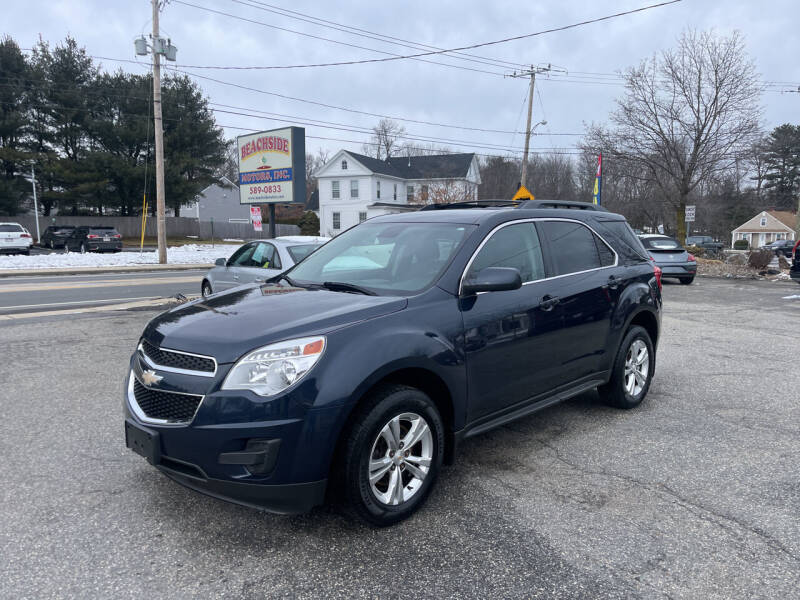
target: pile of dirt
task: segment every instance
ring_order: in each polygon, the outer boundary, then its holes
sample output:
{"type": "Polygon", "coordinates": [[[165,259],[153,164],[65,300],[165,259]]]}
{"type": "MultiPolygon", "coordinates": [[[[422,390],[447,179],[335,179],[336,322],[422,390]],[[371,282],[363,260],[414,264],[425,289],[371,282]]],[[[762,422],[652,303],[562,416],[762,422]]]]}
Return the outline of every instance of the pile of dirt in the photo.
{"type": "Polygon", "coordinates": [[[701,276],[716,277],[732,279],[778,280],[784,280],[789,279],[788,270],[778,270],[774,269],[762,270],[756,269],[751,267],[746,264],[737,264],[739,261],[728,262],[720,260],[697,258],[697,274],[701,276]]]}

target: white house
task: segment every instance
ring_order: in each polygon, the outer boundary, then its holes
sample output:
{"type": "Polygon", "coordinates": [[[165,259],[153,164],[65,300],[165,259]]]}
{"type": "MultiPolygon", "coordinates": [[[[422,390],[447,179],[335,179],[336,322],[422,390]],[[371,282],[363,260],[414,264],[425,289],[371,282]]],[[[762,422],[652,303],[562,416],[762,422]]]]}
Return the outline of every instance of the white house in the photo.
{"type": "Polygon", "coordinates": [[[479,167],[475,154],[459,154],[393,157],[387,160],[381,160],[341,149],[314,174],[318,180],[319,198],[320,235],[333,236],[371,217],[398,212],[417,210],[421,204],[451,202],[477,199],[478,186],[480,182],[479,167]]]}
{"type": "Polygon", "coordinates": [[[780,211],[768,210],[756,215],[732,231],[732,243],[738,240],[747,240],[750,248],[756,248],[780,239],[796,240],[794,227],[796,222],[795,214],[788,211],[780,211]]]}

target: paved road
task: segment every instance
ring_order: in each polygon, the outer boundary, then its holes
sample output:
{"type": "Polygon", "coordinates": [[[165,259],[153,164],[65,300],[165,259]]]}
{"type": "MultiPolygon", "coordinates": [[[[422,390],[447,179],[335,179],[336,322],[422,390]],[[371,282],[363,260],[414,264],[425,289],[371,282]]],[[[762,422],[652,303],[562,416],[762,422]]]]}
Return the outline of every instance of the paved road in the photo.
{"type": "Polygon", "coordinates": [[[191,271],[165,271],[137,273],[78,275],[18,277],[0,278],[0,315],[33,312],[62,310],[126,302],[151,298],[169,297],[179,293],[186,295],[199,295],[201,278],[205,270],[191,271]]]}
{"type": "Polygon", "coordinates": [[[328,507],[296,518],[267,515],[217,501],[177,486],[124,447],[120,404],[127,359],[152,312],[125,312],[57,320],[0,323],[0,411],[0,582],[0,596],[12,598],[75,597],[334,597],[781,598],[798,597],[800,577],[800,416],[797,359],[800,301],[782,298],[800,292],[796,283],[736,282],[698,278],[693,286],[665,285],[666,305],[657,374],[648,399],[640,408],[626,412],[603,407],[592,392],[466,442],[455,466],[446,468],[426,507],[410,521],[379,531],[349,522],[328,507]]]}

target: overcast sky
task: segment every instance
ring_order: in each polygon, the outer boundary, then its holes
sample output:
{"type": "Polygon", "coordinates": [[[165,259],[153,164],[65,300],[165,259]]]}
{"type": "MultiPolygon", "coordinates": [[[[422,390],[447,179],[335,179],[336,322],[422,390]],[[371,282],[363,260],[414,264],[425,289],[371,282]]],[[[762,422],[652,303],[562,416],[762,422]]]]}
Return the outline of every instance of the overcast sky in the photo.
{"type": "MultiPolygon", "coordinates": [[[[534,149],[571,148],[581,138],[569,134],[582,133],[585,123],[604,121],[623,89],[613,74],[675,44],[676,37],[689,26],[725,34],[740,29],[763,82],[779,82],[762,95],[765,128],[800,120],[800,93],[779,93],[800,87],[800,36],[796,35],[800,14],[798,0],[684,0],[679,3],[573,29],[469,51],[476,55],[510,63],[551,64],[569,73],[538,78],[533,123],[546,118],[533,142],[534,149]]],[[[404,122],[408,135],[439,139],[452,150],[505,155],[504,148],[522,149],[523,137],[509,132],[524,129],[527,80],[502,77],[514,68],[431,55],[425,59],[465,67],[460,69],[411,60],[341,66],[265,71],[180,69],[239,85],[352,110],[414,120],[508,132],[494,133],[404,122]]],[[[326,2],[307,0],[257,0],[317,18],[408,41],[450,48],[535,32],[654,4],[656,0],[624,0],[604,2],[585,0],[513,1],[492,0],[374,2],[326,2]]],[[[316,39],[210,12],[173,0],[161,14],[162,35],[169,36],[178,48],[178,65],[223,66],[287,65],[380,58],[384,54],[316,39]]],[[[24,48],[30,48],[40,36],[53,44],[72,34],[90,55],[134,60],[133,38],[152,29],[149,0],[3,0],[2,28],[24,48]]],[[[217,121],[230,136],[242,135],[245,129],[268,129],[312,119],[336,123],[345,128],[372,127],[379,118],[259,93],[196,78],[216,110],[232,110],[220,104],[290,116],[281,121],[217,112],[217,121]]],[[[253,0],[186,0],[190,3],[248,19],[389,53],[408,54],[416,50],[316,25],[251,6],[253,0]]],[[[307,149],[358,150],[367,134],[306,125],[307,149]],[[337,138],[356,142],[325,140],[317,138],[337,138]]],[[[141,65],[99,60],[104,69],[146,72],[150,57],[140,57],[141,65]]]]}

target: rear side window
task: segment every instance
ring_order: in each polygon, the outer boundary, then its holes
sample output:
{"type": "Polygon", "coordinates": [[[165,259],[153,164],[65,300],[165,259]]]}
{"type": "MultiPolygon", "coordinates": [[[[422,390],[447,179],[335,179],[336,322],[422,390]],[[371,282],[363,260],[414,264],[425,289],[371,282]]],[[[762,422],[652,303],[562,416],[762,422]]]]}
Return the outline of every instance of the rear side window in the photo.
{"type": "Polygon", "coordinates": [[[292,258],[293,262],[298,263],[317,248],[319,247],[319,244],[305,244],[307,245],[290,246],[286,248],[292,258]]]}
{"type": "Polygon", "coordinates": [[[604,221],[602,224],[603,228],[609,230],[623,246],[637,256],[647,259],[647,253],[643,246],[641,241],[636,235],[626,221],[604,221]]]}
{"type": "Polygon", "coordinates": [[[20,225],[16,224],[0,224],[0,232],[12,232],[16,233],[20,232],[24,232],[24,230],[20,225]]]}
{"type": "Polygon", "coordinates": [[[501,228],[489,238],[474,259],[466,277],[473,276],[488,267],[504,267],[517,269],[520,273],[523,283],[545,278],[545,272],[540,241],[533,223],[520,223],[501,228]]]}
{"type": "Polygon", "coordinates": [[[547,221],[538,223],[548,242],[555,276],[562,275],[613,265],[614,261],[614,255],[610,248],[587,227],[577,222],[557,221],[547,221]]]}

